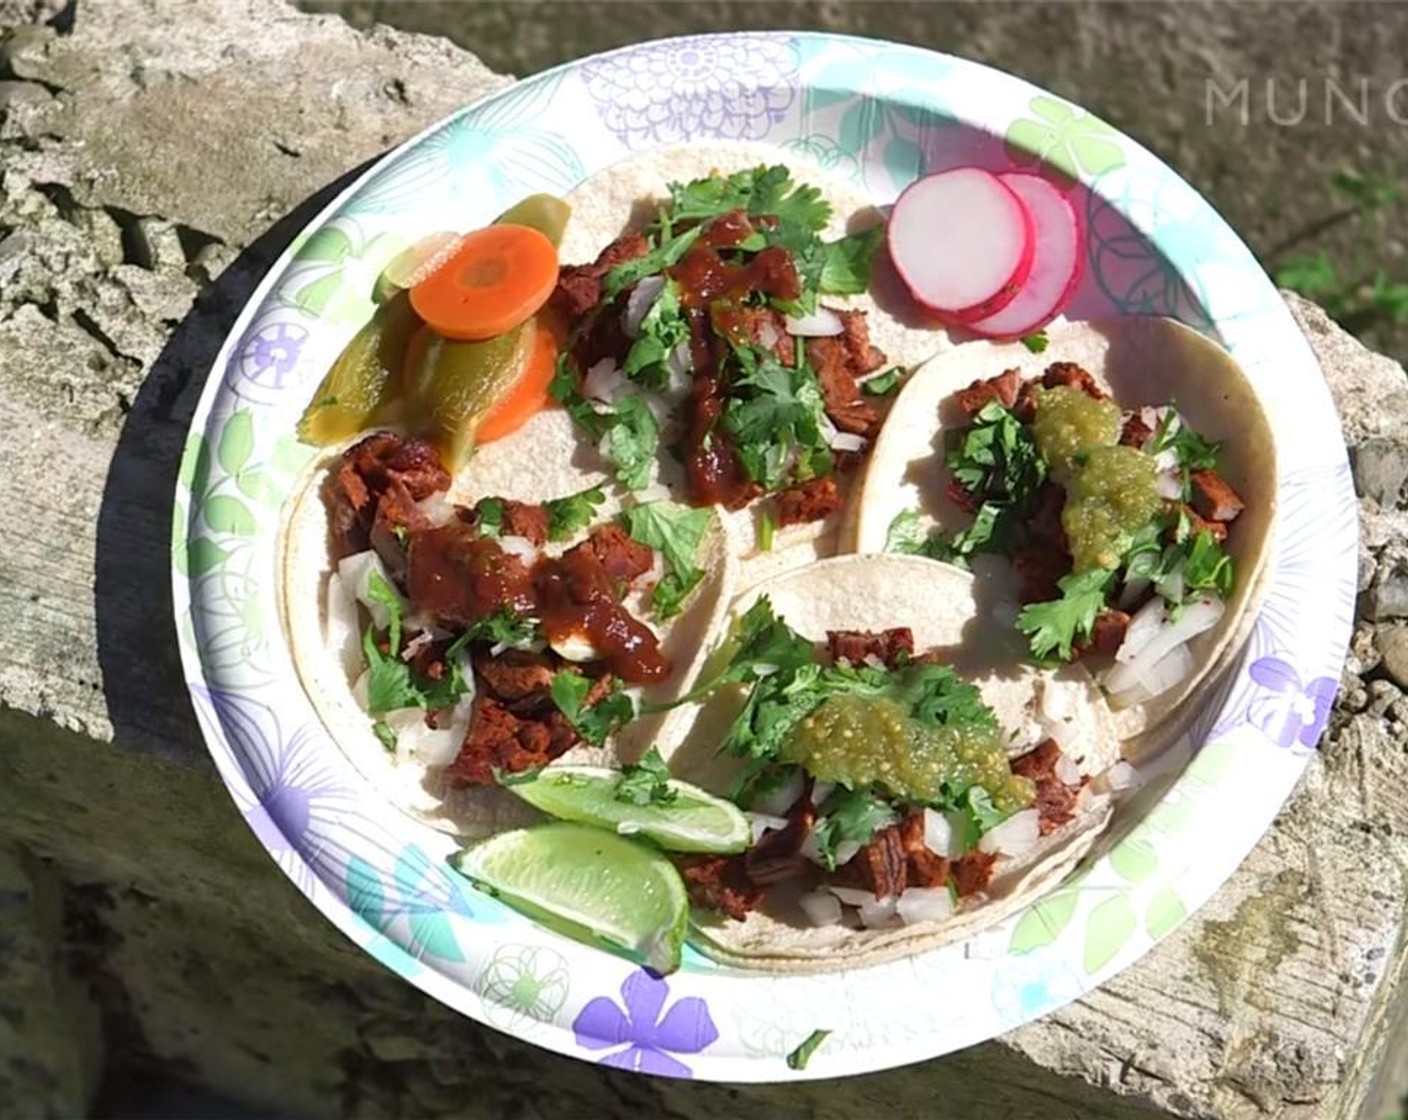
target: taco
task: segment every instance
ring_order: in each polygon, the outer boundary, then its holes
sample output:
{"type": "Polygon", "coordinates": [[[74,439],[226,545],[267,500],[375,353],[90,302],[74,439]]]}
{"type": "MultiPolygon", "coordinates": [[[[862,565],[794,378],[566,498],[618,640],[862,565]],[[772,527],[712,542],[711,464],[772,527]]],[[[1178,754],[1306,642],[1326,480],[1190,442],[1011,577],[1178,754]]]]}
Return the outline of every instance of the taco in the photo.
{"type": "Polygon", "coordinates": [[[659,717],[637,715],[638,703],[668,703],[694,674],[700,636],[717,624],[733,582],[734,564],[718,514],[663,501],[623,503],[603,487],[567,492],[578,480],[566,465],[555,476],[505,443],[488,444],[452,479],[429,443],[381,430],[315,462],[285,508],[279,546],[279,611],[300,680],[332,737],[358,768],[395,806],[442,830],[474,836],[534,817],[498,786],[497,779],[563,758],[619,764],[633,759],[652,738],[659,717]],[[515,476],[517,497],[505,496],[492,484],[515,476]],[[521,474],[531,477],[537,498],[525,501],[521,474]]]}
{"type": "Polygon", "coordinates": [[[877,304],[872,274],[883,231],[883,216],[853,185],[800,158],[778,166],[772,149],[740,142],[669,149],[632,157],[595,174],[568,197],[574,211],[560,253],[566,264],[551,304],[562,317],[566,352],[553,391],[579,435],[604,454],[622,487],[634,492],[660,484],[688,505],[724,507],[745,568],[744,582],[838,551],[852,482],[865,459],[898,383],[914,366],[948,346],[946,335],[931,325],[911,326],[877,304]]]}
{"type": "Polygon", "coordinates": [[[966,936],[1019,908],[1061,880],[1091,847],[1111,817],[1106,772],[1118,762],[1118,745],[1107,707],[1082,666],[1050,672],[1004,663],[988,647],[993,628],[973,611],[975,577],[952,566],[908,556],[843,556],[800,567],[747,590],[730,607],[727,638],[710,658],[690,696],[661,731],[662,751],[675,775],[731,798],[751,814],[756,840],[744,854],[675,857],[693,902],[694,942],[713,957],[742,966],[801,971],[874,962],[966,936]]]}
{"type": "Polygon", "coordinates": [[[861,552],[912,552],[990,572],[990,598],[979,608],[1012,627],[1020,656],[1046,663],[1081,662],[1089,667],[1110,701],[1128,754],[1144,750],[1194,690],[1238,647],[1254,617],[1272,538],[1277,486],[1276,448],[1269,422],[1244,372],[1223,348],[1171,319],[1134,317],[1053,327],[1040,355],[1021,344],[972,343],[940,356],[917,372],[900,395],[872,456],[861,492],[853,544],[861,552]]]}

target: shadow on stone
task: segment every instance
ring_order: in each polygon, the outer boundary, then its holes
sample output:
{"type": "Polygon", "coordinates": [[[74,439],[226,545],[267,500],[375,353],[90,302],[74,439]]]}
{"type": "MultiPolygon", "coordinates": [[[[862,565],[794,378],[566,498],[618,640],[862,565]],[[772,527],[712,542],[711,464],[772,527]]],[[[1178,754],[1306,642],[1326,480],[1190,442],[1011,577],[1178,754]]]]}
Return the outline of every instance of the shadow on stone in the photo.
{"type": "Polygon", "coordinates": [[[184,681],[178,650],[172,593],[172,532],[177,474],[192,415],[223,342],[268,268],[312,218],[376,159],[351,170],[312,195],[244,249],[202,294],[172,333],[132,403],[111,462],[98,515],[95,566],[96,627],[99,664],[116,747],[152,753],[191,764],[205,765],[207,758],[184,681]]]}

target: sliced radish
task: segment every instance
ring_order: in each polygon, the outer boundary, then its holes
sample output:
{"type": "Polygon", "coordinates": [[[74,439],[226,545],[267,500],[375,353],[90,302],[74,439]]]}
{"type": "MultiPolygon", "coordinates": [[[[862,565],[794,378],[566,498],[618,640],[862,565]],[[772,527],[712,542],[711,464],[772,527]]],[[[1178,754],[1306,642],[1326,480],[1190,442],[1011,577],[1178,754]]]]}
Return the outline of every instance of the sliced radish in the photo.
{"type": "Polygon", "coordinates": [[[1019,197],[992,172],[968,166],[920,178],[903,192],[894,205],[887,227],[887,248],[898,274],[917,303],[950,322],[965,323],[989,317],[1013,302],[1031,270],[1035,241],[1032,221],[1019,197]]]}
{"type": "Polygon", "coordinates": [[[1084,229],[1076,211],[1059,189],[1039,175],[1010,171],[999,176],[1000,180],[1021,199],[1033,222],[1034,234],[1034,252],[1031,268],[1016,298],[992,315],[964,324],[976,333],[995,339],[1018,338],[1039,330],[1064,309],[1073,296],[1082,277],[1085,254],[1084,229]]]}

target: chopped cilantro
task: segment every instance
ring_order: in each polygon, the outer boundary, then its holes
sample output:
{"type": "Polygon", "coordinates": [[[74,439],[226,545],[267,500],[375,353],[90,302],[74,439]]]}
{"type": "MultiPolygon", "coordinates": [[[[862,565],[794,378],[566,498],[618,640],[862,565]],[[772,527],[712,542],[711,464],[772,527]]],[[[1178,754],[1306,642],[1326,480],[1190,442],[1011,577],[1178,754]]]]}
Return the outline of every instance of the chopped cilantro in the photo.
{"type": "Polygon", "coordinates": [[[830,1034],[832,1030],[824,1029],[816,1029],[811,1032],[804,1041],[786,1056],[786,1063],[789,1069],[800,1071],[805,1069],[811,1057],[830,1034]]]}
{"type": "Polygon", "coordinates": [[[661,390],[669,385],[670,377],[666,364],[671,354],[689,339],[689,328],[681,309],[678,286],[673,279],[666,279],[660,292],[642,319],[637,336],[626,355],[622,369],[624,376],[650,389],[661,390]]]}
{"type": "Polygon", "coordinates": [[[897,514],[888,528],[883,551],[894,553],[925,556],[932,559],[947,561],[962,565],[967,562],[956,554],[952,545],[939,529],[927,533],[923,530],[920,511],[909,509],[897,514]]]}
{"type": "Polygon", "coordinates": [[[960,799],[958,807],[962,823],[962,831],[959,838],[963,853],[973,850],[982,836],[1003,821],[1008,815],[995,806],[988,791],[978,784],[968,787],[960,799]]]}
{"type": "Polygon", "coordinates": [[[614,682],[608,695],[591,706],[583,705],[595,682],[573,670],[565,669],[555,673],[550,689],[550,698],[585,741],[596,746],[602,746],[609,735],[634,718],[635,710],[631,699],[621,688],[619,682],[614,682]]]}
{"type": "Polygon", "coordinates": [[[825,244],[825,260],[818,282],[819,291],[826,294],[855,294],[865,292],[869,286],[872,265],[876,250],[883,236],[884,225],[877,225],[864,232],[846,236],[825,244]]]}
{"type": "Polygon", "coordinates": [[[1212,591],[1224,599],[1230,596],[1235,582],[1235,573],[1233,561],[1210,532],[1203,530],[1194,536],[1189,547],[1183,570],[1185,585],[1188,592],[1212,591]]]}
{"type": "Polygon", "coordinates": [[[1030,432],[1002,405],[992,400],[977,413],[970,427],[956,434],[944,459],[954,478],[980,505],[972,524],[953,538],[951,553],[962,557],[980,552],[1009,553],[1024,531],[1026,519],[1046,478],[1048,468],[1030,432]]]}
{"type": "Polygon", "coordinates": [[[816,839],[817,849],[828,871],[836,869],[837,845],[845,841],[852,841],[863,845],[869,842],[877,830],[893,822],[894,812],[882,793],[865,788],[852,790],[838,784],[818,808],[818,818],[813,831],[816,839]]]}
{"type": "Polygon", "coordinates": [[[736,650],[719,681],[742,681],[759,679],[770,671],[796,668],[812,663],[814,650],[813,643],[797,634],[776,616],[766,595],[759,598],[734,625],[731,641],[736,650]],[[760,673],[759,666],[769,667],[760,673]]]}
{"type": "Polygon", "coordinates": [[[641,758],[637,764],[626,766],[614,794],[615,800],[637,805],[659,804],[676,800],[678,793],[669,787],[671,776],[669,768],[653,745],[641,758]]]}
{"type": "Polygon", "coordinates": [[[1220,445],[1204,439],[1184,422],[1171,403],[1161,420],[1150,445],[1149,453],[1155,455],[1165,450],[1172,450],[1183,473],[1185,501],[1189,491],[1189,481],[1192,471],[1215,468],[1220,445]]]}
{"type": "Polygon", "coordinates": [[[482,642],[497,646],[522,648],[533,642],[537,636],[537,623],[534,619],[516,614],[507,607],[502,607],[493,614],[474,622],[447,648],[444,659],[450,663],[471,642],[482,642]]]}
{"type": "Polygon", "coordinates": [[[1074,643],[1089,638],[1096,617],[1105,605],[1106,595],[1114,579],[1114,571],[1097,568],[1078,574],[1067,575],[1057,582],[1062,594],[1060,599],[1030,604],[1023,608],[1017,619],[1019,629],[1029,636],[1032,653],[1039,659],[1049,658],[1054,651],[1063,662],[1071,659],[1074,643]]]}
{"type": "Polygon", "coordinates": [[[1042,329],[1022,337],[1020,341],[1031,353],[1038,354],[1043,353],[1049,345],[1049,340],[1045,330],[1042,329]]]}
{"type": "Polygon", "coordinates": [[[831,214],[831,208],[817,188],[792,183],[789,169],[781,164],[741,171],[729,176],[713,176],[683,184],[671,183],[671,218],[673,222],[704,221],[740,208],[752,216],[775,216],[778,225],[794,225],[814,233],[824,228],[831,214]]]}
{"type": "Polygon", "coordinates": [[[605,494],[600,485],[563,498],[546,500],[542,504],[548,515],[548,539],[555,542],[569,539],[592,522],[596,510],[605,500],[605,494]]]}
{"type": "Polygon", "coordinates": [[[764,552],[772,551],[776,526],[775,521],[769,509],[764,507],[760,509],[757,535],[759,549],[764,552]]]}
{"type": "Polygon", "coordinates": [[[420,680],[409,664],[394,653],[383,653],[376,642],[374,627],[368,627],[363,639],[363,652],[368,665],[367,688],[367,712],[374,716],[401,708],[418,707],[429,710],[452,706],[468,689],[456,659],[447,659],[449,672],[439,680],[420,680]]]}
{"type": "Polygon", "coordinates": [[[829,447],[820,427],[825,406],[815,374],[807,367],[787,367],[772,352],[743,345],[735,350],[740,368],[722,421],[750,478],[771,490],[780,488],[795,471],[804,478],[818,472],[817,463],[829,465],[829,447]]]}
{"type": "Polygon", "coordinates": [[[698,239],[702,232],[703,226],[696,226],[676,236],[665,236],[661,243],[640,257],[626,261],[612,268],[606,275],[603,281],[602,293],[605,300],[611,299],[641,279],[666,270],[679,262],[698,239]]]}
{"type": "Polygon", "coordinates": [[[484,497],[475,504],[476,527],[480,535],[487,538],[497,539],[501,535],[504,512],[502,499],[495,497],[484,497]]]}
{"type": "Polygon", "coordinates": [[[872,396],[886,396],[893,392],[899,385],[905,375],[905,369],[899,366],[895,366],[863,381],[860,386],[863,393],[872,396]]]}
{"type": "Polygon", "coordinates": [[[652,463],[659,445],[659,426],[643,395],[637,393],[623,397],[618,401],[610,419],[603,452],[615,466],[618,479],[624,487],[632,491],[643,489],[647,484],[652,463]]]}
{"type": "Polygon", "coordinates": [[[386,609],[389,617],[388,640],[390,655],[395,656],[400,653],[401,623],[401,601],[399,595],[379,571],[373,570],[368,577],[367,595],[372,601],[382,604],[386,609]]]}
{"type": "Polygon", "coordinates": [[[405,547],[408,543],[410,534],[408,526],[403,525],[395,525],[392,529],[393,535],[399,544],[405,547]]]}
{"type": "Polygon", "coordinates": [[[375,720],[372,726],[372,730],[387,751],[395,751],[397,744],[396,735],[384,720],[375,720]]]}
{"type": "Polygon", "coordinates": [[[652,593],[651,605],[661,619],[678,614],[684,600],[704,576],[704,569],[698,564],[698,552],[712,515],[708,508],[694,508],[663,500],[632,507],[622,512],[620,518],[630,536],[635,540],[663,553],[666,570],[652,593]]]}

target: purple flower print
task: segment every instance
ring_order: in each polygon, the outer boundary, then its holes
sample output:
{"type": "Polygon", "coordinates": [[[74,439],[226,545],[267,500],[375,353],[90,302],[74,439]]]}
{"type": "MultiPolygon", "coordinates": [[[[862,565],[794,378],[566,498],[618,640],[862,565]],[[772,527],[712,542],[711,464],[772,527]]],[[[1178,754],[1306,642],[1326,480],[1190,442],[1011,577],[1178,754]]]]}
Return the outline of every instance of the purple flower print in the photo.
{"type": "Polygon", "coordinates": [[[629,1044],[627,1048],[606,1056],[600,1064],[664,1076],[686,1078],[692,1076],[690,1068],[665,1053],[699,1053],[717,1040],[718,1034],[704,1000],[694,996],[680,999],[660,1016],[670,989],[667,982],[642,969],[629,975],[620,989],[624,1010],[607,997],[595,997],[581,1011],[572,1025],[578,1045],[594,1050],[629,1044]]]}
{"type": "Polygon", "coordinates": [[[281,388],[285,377],[295,369],[299,352],[308,336],[308,330],[299,324],[275,322],[262,327],[248,339],[240,354],[240,371],[244,377],[274,389],[281,388]]]}
{"type": "Polygon", "coordinates": [[[1289,748],[1298,743],[1307,748],[1314,749],[1327,723],[1338,683],[1331,677],[1318,677],[1303,686],[1295,667],[1277,658],[1264,657],[1252,663],[1249,669],[1249,677],[1265,691],[1253,699],[1249,706],[1249,722],[1260,729],[1282,748],[1289,748]]]}
{"type": "Polygon", "coordinates": [[[620,51],[584,65],[580,74],[605,126],[629,148],[638,149],[691,138],[758,139],[766,135],[797,98],[798,51],[792,38],[761,35],[697,36],[620,51]]]}

